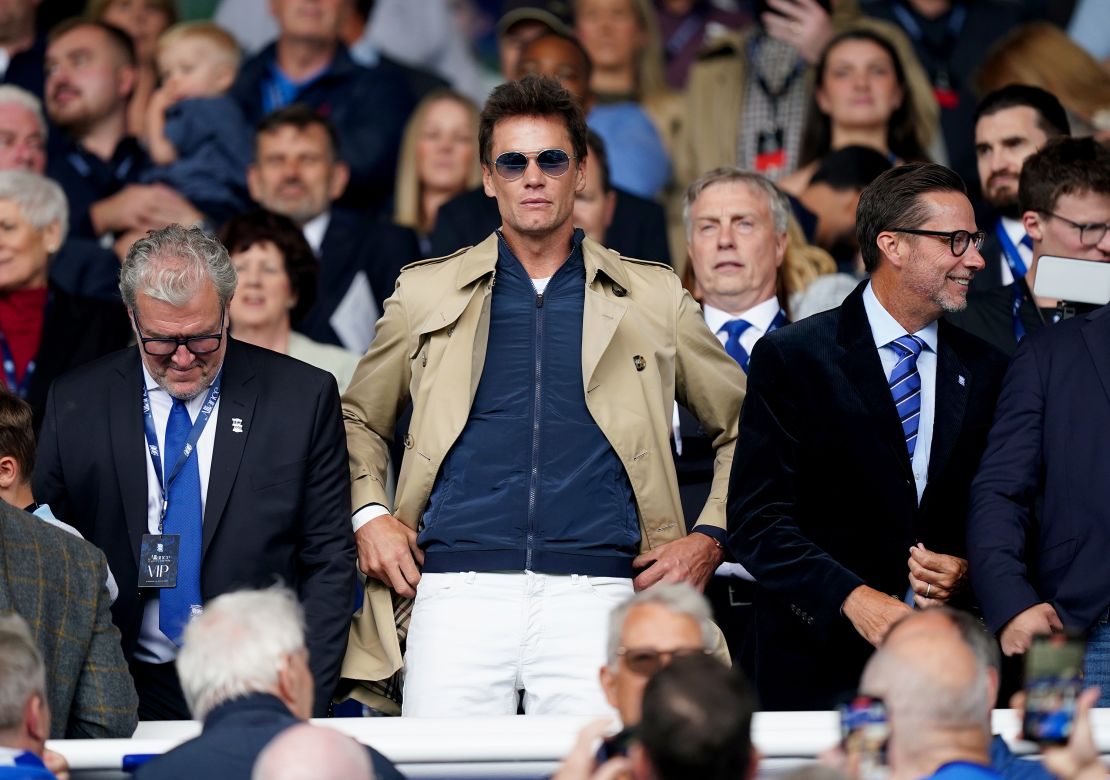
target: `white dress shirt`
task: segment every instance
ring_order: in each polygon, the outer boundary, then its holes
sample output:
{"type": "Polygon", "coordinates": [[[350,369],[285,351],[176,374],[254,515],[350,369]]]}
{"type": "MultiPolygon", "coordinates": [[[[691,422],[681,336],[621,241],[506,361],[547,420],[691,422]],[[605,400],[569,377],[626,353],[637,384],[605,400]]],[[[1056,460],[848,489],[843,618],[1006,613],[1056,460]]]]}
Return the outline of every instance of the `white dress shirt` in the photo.
{"type": "MultiPolygon", "coordinates": [[[[159,628],[159,606],[158,589],[152,589],[145,601],[143,617],[135,657],[140,661],[151,663],[173,662],[178,648],[159,628]]],[[[173,399],[168,392],[158,386],[144,364],[142,368],[164,470],[171,472],[180,453],[165,453],[165,434],[173,399]]],[[[197,443],[196,452],[198,459],[202,517],[205,507],[220,403],[218,399],[210,418],[197,443]]],[[[145,437],[134,445],[141,446],[146,464],[148,533],[158,534],[162,507],[161,480],[155,469],[147,448],[145,437]]],[[[205,401],[207,390],[186,403],[191,420],[195,421],[205,401]]]]}
{"type": "Polygon", "coordinates": [[[315,254],[319,256],[322,244],[328,228],[330,224],[330,211],[325,211],[316,217],[306,222],[302,228],[302,232],[305,239],[315,254]]]}
{"type": "MultiPolygon", "coordinates": [[[[911,464],[919,503],[927,482],[935,409],[938,336],[938,324],[934,321],[915,333],[926,345],[917,360],[917,368],[921,383],[921,406],[917,439],[911,464]]],[[[894,340],[907,334],[905,330],[881,304],[869,283],[863,293],[863,303],[888,384],[891,375],[902,354],[888,344],[894,340]]]]}

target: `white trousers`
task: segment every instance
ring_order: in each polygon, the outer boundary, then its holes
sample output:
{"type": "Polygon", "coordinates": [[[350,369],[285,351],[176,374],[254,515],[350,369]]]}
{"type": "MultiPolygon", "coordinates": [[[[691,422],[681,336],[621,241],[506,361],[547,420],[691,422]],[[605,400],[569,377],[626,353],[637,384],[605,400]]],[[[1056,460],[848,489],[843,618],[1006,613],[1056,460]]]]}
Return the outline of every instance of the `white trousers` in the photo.
{"type": "Polygon", "coordinates": [[[523,704],[525,713],[552,715],[614,715],[600,687],[599,668],[605,663],[608,622],[610,610],[633,594],[632,579],[578,575],[548,575],[527,571],[520,573],[427,573],[419,581],[407,641],[402,715],[420,717],[457,717],[517,714],[518,691],[524,690],[523,704]]]}

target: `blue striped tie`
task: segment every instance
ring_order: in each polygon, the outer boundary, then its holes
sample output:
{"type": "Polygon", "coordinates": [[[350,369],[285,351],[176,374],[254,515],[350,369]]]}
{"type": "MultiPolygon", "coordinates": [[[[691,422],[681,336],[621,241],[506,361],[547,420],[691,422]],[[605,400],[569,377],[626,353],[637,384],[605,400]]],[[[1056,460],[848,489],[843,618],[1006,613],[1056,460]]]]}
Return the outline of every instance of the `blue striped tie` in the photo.
{"type": "Polygon", "coordinates": [[[893,370],[889,380],[889,386],[903,430],[909,457],[913,459],[918,432],[921,406],[921,382],[917,367],[917,361],[926,342],[914,335],[906,335],[892,341],[888,345],[898,353],[899,359],[893,370]]]}
{"type": "Polygon", "coordinates": [[[751,323],[742,319],[736,319],[726,322],[719,331],[724,331],[728,336],[725,346],[726,351],[740,366],[746,375],[748,369],[749,357],[748,353],[740,343],[740,336],[751,327],[751,323]]]}

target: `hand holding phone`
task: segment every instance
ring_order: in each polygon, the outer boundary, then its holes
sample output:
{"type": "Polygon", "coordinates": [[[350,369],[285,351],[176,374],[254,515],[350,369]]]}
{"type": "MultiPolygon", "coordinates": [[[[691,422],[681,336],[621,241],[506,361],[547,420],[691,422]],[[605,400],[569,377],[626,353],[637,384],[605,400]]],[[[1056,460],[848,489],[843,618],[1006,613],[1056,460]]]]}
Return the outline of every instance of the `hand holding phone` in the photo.
{"type": "Polygon", "coordinates": [[[1082,635],[1071,633],[1055,633],[1035,636],[1025,656],[1025,708],[1022,727],[1024,738],[1045,745],[1066,744],[1072,732],[1077,702],[1082,689],[1082,673],[1087,641],[1082,635]]]}

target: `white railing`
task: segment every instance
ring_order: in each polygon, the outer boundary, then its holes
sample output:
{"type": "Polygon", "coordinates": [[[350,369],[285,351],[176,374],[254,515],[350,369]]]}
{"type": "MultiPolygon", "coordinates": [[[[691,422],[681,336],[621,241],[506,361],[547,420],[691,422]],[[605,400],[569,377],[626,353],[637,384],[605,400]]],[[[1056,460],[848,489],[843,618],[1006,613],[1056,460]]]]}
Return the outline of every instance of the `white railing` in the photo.
{"type": "MultiPolygon", "coordinates": [[[[379,749],[410,778],[523,778],[548,776],[570,748],[580,728],[592,719],[580,717],[506,717],[502,718],[437,719],[389,718],[342,718],[313,721],[317,724],[335,728],[379,749]]],[[[753,723],[753,740],[764,757],[761,774],[770,778],[812,759],[838,742],[839,722],[835,712],[758,712],[753,723]]],[[[66,756],[76,778],[94,775],[105,777],[120,769],[125,755],[162,753],[199,732],[199,725],[192,721],[142,723],[131,740],[55,740],[47,745],[66,756]]],[[[1013,710],[999,710],[994,713],[994,732],[1003,735],[1017,754],[1035,753],[1036,746],[1015,740],[1020,726],[1013,710]]],[[[1110,709],[1095,711],[1093,719],[1096,741],[1103,756],[1110,756],[1110,709]]]]}

